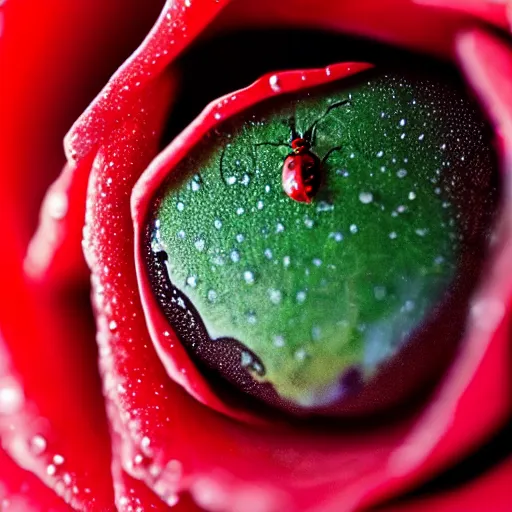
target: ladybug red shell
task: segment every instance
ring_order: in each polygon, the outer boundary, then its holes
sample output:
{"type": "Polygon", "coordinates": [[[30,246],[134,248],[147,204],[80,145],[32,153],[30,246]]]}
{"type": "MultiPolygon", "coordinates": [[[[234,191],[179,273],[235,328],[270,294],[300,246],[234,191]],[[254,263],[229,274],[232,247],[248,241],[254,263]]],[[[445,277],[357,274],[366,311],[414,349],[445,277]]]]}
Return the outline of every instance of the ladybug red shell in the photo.
{"type": "Polygon", "coordinates": [[[320,187],[322,177],[321,174],[321,161],[315,154],[310,151],[308,142],[301,138],[294,139],[291,145],[293,152],[284,159],[282,170],[282,185],[285,192],[291,199],[299,202],[310,203],[320,187]]]}

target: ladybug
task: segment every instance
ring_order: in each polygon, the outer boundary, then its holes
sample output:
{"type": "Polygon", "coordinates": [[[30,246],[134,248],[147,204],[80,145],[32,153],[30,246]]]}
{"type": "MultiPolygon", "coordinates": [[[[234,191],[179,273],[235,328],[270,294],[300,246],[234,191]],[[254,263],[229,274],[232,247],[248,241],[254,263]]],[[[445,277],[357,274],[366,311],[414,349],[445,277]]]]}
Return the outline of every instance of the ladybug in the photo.
{"type": "Polygon", "coordinates": [[[289,120],[290,127],[292,132],[290,144],[261,143],[257,145],[269,145],[286,146],[291,148],[291,153],[285,157],[282,167],[282,187],[287,196],[298,202],[307,203],[311,203],[318,191],[322,182],[322,168],[326,161],[333,152],[341,150],[341,146],[331,148],[325,156],[321,159],[310,149],[315,140],[317,124],[321,121],[334,109],[349,103],[349,100],[343,100],[332,104],[320,118],[318,119],[300,136],[296,129],[294,117],[289,120]]]}
{"type": "Polygon", "coordinates": [[[292,199],[298,202],[310,203],[317,192],[321,184],[322,178],[320,170],[322,163],[318,156],[311,151],[309,142],[304,138],[299,137],[293,139],[291,143],[292,153],[285,158],[282,168],[282,186],[285,193],[292,199]]]}
{"type": "MultiPolygon", "coordinates": [[[[291,148],[291,152],[285,157],[282,167],[282,187],[287,196],[298,202],[311,203],[318,191],[322,182],[322,168],[326,161],[333,152],[341,150],[341,146],[331,148],[321,160],[311,149],[316,137],[316,130],[318,123],[324,119],[330,112],[336,108],[349,104],[349,100],[341,100],[330,105],[321,117],[314,121],[312,125],[301,135],[296,131],[295,118],[291,117],[288,121],[291,132],[291,143],[267,142],[258,143],[254,146],[262,146],[266,145],[291,148]]],[[[227,185],[223,171],[223,164],[226,147],[224,147],[220,162],[220,176],[227,185]]]]}

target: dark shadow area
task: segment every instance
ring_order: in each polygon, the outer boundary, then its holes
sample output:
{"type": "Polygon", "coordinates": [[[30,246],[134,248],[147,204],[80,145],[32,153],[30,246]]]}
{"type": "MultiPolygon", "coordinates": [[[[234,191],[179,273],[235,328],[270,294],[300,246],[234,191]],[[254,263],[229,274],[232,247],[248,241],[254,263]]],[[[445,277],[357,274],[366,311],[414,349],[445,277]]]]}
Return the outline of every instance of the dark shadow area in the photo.
{"type": "Polygon", "coordinates": [[[433,58],[362,38],[315,30],[252,30],[234,32],[210,39],[199,39],[175,64],[182,72],[178,96],[162,138],[162,147],[166,145],[201,112],[208,103],[225,94],[247,86],[267,72],[285,70],[324,67],[330,64],[347,61],[362,61],[392,69],[420,70],[424,73],[442,75],[443,79],[463,84],[460,75],[454,66],[433,58]]]}

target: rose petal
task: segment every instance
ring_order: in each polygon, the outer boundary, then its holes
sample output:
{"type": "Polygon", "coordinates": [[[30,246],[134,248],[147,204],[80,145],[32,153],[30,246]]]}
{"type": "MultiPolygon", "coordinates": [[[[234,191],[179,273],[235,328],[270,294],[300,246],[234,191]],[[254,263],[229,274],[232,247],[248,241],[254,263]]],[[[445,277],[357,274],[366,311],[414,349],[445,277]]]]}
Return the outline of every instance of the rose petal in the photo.
{"type": "MultiPolygon", "coordinates": [[[[126,208],[130,185],[144,167],[150,152],[140,160],[136,158],[138,147],[124,148],[127,139],[109,138],[109,144],[96,156],[95,183],[107,177],[100,172],[111,155],[116,157],[115,166],[128,183],[117,188],[102,205],[114,207],[112,219],[124,226],[120,232],[110,232],[113,243],[98,244],[95,264],[113,265],[115,278],[104,283],[113,286],[110,297],[103,305],[110,303],[116,316],[112,325],[109,316],[99,317],[103,367],[112,424],[122,437],[122,449],[116,454],[126,471],[160,493],[188,488],[204,507],[235,511],[248,502],[254,510],[352,510],[363,502],[371,503],[415,483],[467,450],[500,422],[510,404],[504,378],[509,374],[506,331],[509,311],[510,283],[500,281],[503,275],[510,275],[510,226],[503,226],[498,238],[495,270],[475,303],[473,324],[463,351],[431,407],[412,430],[408,423],[356,434],[340,433],[331,439],[303,435],[299,432],[258,430],[226,420],[194,402],[169,380],[150,346],[141,322],[122,314],[139,312],[138,298],[133,295],[134,279],[132,266],[122,249],[131,245],[126,208]],[[468,417],[474,422],[474,402],[484,392],[494,393],[483,400],[478,422],[466,431],[468,417]],[[116,333],[120,318],[124,331],[116,333]],[[128,245],[120,243],[124,235],[128,245]],[[492,337],[488,333],[499,326],[492,337]]],[[[123,82],[118,79],[102,109],[93,107],[76,127],[69,139],[70,149],[75,143],[76,156],[85,155],[99,141],[109,135],[115,120],[132,113],[135,95],[125,100],[119,96],[123,82]],[[83,146],[72,138],[83,136],[83,146]],[[121,114],[114,112],[119,105],[121,114]]],[[[360,31],[390,38],[396,23],[404,32],[403,40],[419,45],[419,39],[426,42],[425,33],[413,34],[416,24],[408,22],[425,11],[411,9],[401,20],[392,19],[392,9],[385,16],[373,3],[375,16],[367,26],[355,14],[353,20],[360,31]],[[380,31],[379,14],[384,21],[380,31]]],[[[343,11],[330,11],[332,3],[323,2],[318,9],[301,11],[293,22],[304,22],[313,11],[319,25],[325,26],[343,11]]],[[[258,15],[269,23],[290,12],[290,3],[274,3],[258,15]]],[[[458,17],[442,17],[443,36],[435,50],[446,49],[458,17]]],[[[97,236],[102,225],[108,225],[106,213],[91,236],[97,236]]],[[[149,64],[133,71],[149,73],[154,80],[149,64]]],[[[118,75],[130,76],[129,62],[118,75]]],[[[96,279],[100,278],[101,266],[96,265],[96,279]]],[[[432,25],[424,24],[430,31],[435,25],[432,15],[432,25]]],[[[350,25],[352,19],[347,15],[343,21],[350,25]]],[[[128,130],[128,125],[120,123],[122,130],[128,130]]],[[[258,9],[253,4],[247,12],[258,9]]]]}
{"type": "Polygon", "coordinates": [[[66,131],[111,74],[141,41],[160,10],[159,0],[134,2],[129,10],[122,0],[74,2],[28,0],[24,2],[0,2],[1,33],[0,58],[3,79],[0,101],[2,172],[0,176],[1,187],[8,188],[16,204],[18,236],[26,246],[37,224],[37,215],[46,189],[58,175],[66,161],[62,151],[62,139],[66,131]]]}
{"type": "Polygon", "coordinates": [[[72,509],[61,500],[52,490],[47,487],[35,476],[21,468],[0,449],[0,508],[7,511],[39,512],[43,510],[50,512],[68,512],[72,509]]]}
{"type": "Polygon", "coordinates": [[[512,164],[508,159],[512,150],[512,52],[511,48],[498,39],[483,32],[475,30],[460,34],[456,41],[459,60],[467,78],[475,90],[489,115],[497,133],[502,139],[502,151],[507,164],[512,164]]]}
{"type": "Polygon", "coordinates": [[[381,512],[429,512],[433,511],[440,512],[452,512],[456,511],[473,512],[480,512],[484,510],[489,510],[493,512],[509,512],[511,503],[510,490],[510,483],[512,479],[512,458],[487,472],[475,480],[468,483],[461,487],[448,491],[440,492],[432,496],[424,496],[418,499],[407,500],[402,504],[392,505],[377,509],[381,512]]]}
{"type": "Polygon", "coordinates": [[[507,27],[507,8],[509,4],[508,0],[414,0],[418,4],[446,9],[469,14],[479,20],[483,20],[502,28],[507,27]]]}
{"type": "MultiPolygon", "coordinates": [[[[0,116],[2,120],[0,190],[2,247],[0,258],[2,273],[2,293],[0,297],[0,434],[4,448],[18,465],[26,468],[29,497],[13,497],[11,508],[19,510],[69,510],[62,498],[82,510],[109,509],[113,506],[112,481],[110,475],[110,444],[97,369],[93,330],[87,302],[77,305],[77,297],[87,297],[87,289],[77,289],[78,275],[68,282],[48,281],[50,275],[44,270],[38,273],[38,284],[25,275],[22,265],[26,245],[37,220],[37,211],[44,190],[61,169],[64,162],[61,147],[61,138],[72,120],[85,106],[91,95],[108,77],[110,69],[121,61],[133,47],[133,38],[142,37],[147,22],[155,11],[147,2],[137,17],[120,2],[95,0],[82,5],[51,0],[47,2],[2,2],[0,16],[2,32],[0,55],[3,76],[9,76],[2,84],[0,99],[0,116]],[[87,67],[88,59],[114,38],[117,44],[108,52],[102,51],[102,59],[87,67]],[[120,28],[126,28],[125,37],[115,37],[111,27],[114,17],[120,28]],[[89,31],[93,21],[97,30],[89,31]]],[[[67,255],[71,262],[63,255],[55,265],[56,275],[69,274],[58,266],[83,270],[83,258],[78,244],[67,255]]],[[[69,240],[66,227],[57,234],[67,248],[80,239],[80,217],[85,196],[84,192],[72,216],[77,229],[69,240]]],[[[7,472],[12,466],[1,457],[0,467],[7,472]]],[[[17,478],[15,470],[10,473],[15,483],[17,478]]],[[[50,207],[47,212],[52,215],[56,210],[50,207]]]]}
{"type": "MultiPolygon", "coordinates": [[[[87,341],[93,333],[76,316],[76,304],[57,290],[42,289],[28,290],[21,273],[21,262],[15,251],[0,251],[0,265],[10,278],[0,298],[0,324],[2,328],[0,343],[0,433],[3,448],[19,465],[34,473],[68,502],[85,509],[95,504],[107,508],[112,502],[112,491],[109,471],[110,447],[103,408],[100,400],[99,382],[94,363],[94,351],[87,353],[87,341]],[[87,446],[96,446],[97,453],[90,451],[87,446]],[[79,346],[72,346],[67,340],[74,340],[79,346]],[[23,340],[15,343],[11,340],[23,340]]],[[[10,233],[16,224],[6,223],[2,235],[15,237],[15,233],[10,233]]]]}
{"type": "Polygon", "coordinates": [[[78,119],[66,137],[65,148],[67,157],[72,160],[82,158],[105,139],[115,122],[120,122],[119,117],[129,109],[144,87],[156,76],[161,73],[170,62],[176,58],[223,7],[227,4],[229,0],[218,0],[214,1],[198,0],[192,2],[167,0],[158,20],[144,42],[115,74],[93,103],[78,119]]]}

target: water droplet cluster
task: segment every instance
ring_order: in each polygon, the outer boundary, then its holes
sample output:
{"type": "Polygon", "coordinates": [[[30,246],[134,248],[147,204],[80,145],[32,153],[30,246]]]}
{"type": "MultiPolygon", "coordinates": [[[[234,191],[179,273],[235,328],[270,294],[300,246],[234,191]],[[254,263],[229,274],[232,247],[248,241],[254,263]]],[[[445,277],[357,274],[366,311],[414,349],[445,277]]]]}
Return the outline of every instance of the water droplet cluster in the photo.
{"type": "MultiPolygon", "coordinates": [[[[383,363],[393,358],[448,290],[468,244],[486,241],[489,221],[480,208],[467,208],[467,198],[493,203],[495,196],[492,181],[494,157],[485,140],[484,125],[475,108],[456,89],[432,79],[389,74],[379,75],[345,90],[342,86],[303,94],[273,103],[224,123],[184,160],[161,190],[148,226],[148,258],[156,264],[151,280],[167,280],[157,295],[183,343],[210,368],[218,370],[223,358],[213,355],[218,340],[236,340],[236,368],[219,370],[227,379],[237,383],[241,372],[249,373],[254,384],[269,383],[280,398],[304,408],[334,403],[352,391],[348,382],[368,381],[383,363]],[[323,164],[324,182],[313,204],[291,202],[280,186],[283,159],[290,153],[290,116],[294,117],[298,131],[305,131],[333,102],[349,98],[349,106],[331,111],[318,125],[311,149],[321,159],[331,148],[342,146],[323,164]],[[196,326],[201,323],[210,347],[206,352],[199,349],[201,335],[187,336],[187,320],[196,326]]],[[[278,88],[278,81],[270,78],[270,86],[278,88]]]]}

